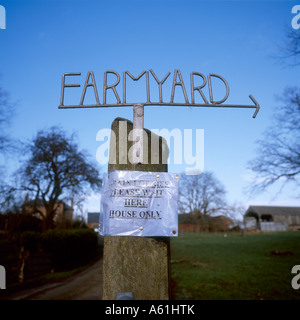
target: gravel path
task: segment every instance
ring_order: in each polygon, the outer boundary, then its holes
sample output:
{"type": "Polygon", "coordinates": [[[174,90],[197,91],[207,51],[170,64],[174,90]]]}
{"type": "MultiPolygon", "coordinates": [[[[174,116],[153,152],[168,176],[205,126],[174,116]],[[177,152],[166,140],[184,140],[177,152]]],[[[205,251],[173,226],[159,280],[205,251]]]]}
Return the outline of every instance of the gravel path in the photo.
{"type": "Polygon", "coordinates": [[[10,300],[102,300],[102,259],[101,259],[87,269],[63,281],[52,283],[47,284],[37,288],[32,289],[17,293],[7,298],[10,300]]]}

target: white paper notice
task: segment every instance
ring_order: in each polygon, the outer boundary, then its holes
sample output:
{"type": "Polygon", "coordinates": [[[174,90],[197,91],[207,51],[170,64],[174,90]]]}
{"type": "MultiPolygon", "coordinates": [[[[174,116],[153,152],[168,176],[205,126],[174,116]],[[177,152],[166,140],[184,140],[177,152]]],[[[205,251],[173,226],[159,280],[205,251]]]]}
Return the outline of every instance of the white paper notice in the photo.
{"type": "Polygon", "coordinates": [[[177,174],[162,172],[124,171],[110,171],[104,181],[104,187],[101,199],[100,220],[99,234],[105,236],[134,236],[153,237],[157,236],[168,237],[178,236],[178,183],[179,177],[177,174]]]}

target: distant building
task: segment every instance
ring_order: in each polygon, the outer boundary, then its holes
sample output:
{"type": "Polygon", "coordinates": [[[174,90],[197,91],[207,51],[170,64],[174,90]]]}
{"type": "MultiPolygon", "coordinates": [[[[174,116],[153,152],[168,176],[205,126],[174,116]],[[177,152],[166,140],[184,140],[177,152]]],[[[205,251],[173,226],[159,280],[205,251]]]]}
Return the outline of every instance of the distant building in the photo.
{"type": "Polygon", "coordinates": [[[245,228],[251,229],[251,228],[260,230],[265,231],[290,230],[300,230],[300,207],[292,207],[270,206],[250,206],[244,215],[245,228]]]}
{"type": "Polygon", "coordinates": [[[98,232],[99,228],[99,224],[100,212],[88,212],[87,223],[88,227],[98,232]]]}
{"type": "MultiPolygon", "coordinates": [[[[27,214],[31,214],[31,215],[41,219],[46,216],[46,208],[45,208],[42,200],[38,199],[37,201],[33,200],[28,200],[26,199],[22,207],[23,213],[27,214]]],[[[73,212],[74,212],[73,208],[62,201],[58,201],[54,206],[55,210],[55,214],[54,219],[55,222],[60,221],[66,220],[70,220],[70,222],[73,218],[73,212]]]]}

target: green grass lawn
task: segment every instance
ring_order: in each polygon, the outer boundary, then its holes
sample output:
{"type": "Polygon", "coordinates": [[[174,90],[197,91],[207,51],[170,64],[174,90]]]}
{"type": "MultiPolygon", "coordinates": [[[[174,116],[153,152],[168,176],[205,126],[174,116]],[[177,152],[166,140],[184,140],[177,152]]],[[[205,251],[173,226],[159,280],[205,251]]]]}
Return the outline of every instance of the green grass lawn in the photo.
{"type": "Polygon", "coordinates": [[[258,234],[251,234],[227,233],[226,237],[221,233],[182,233],[176,238],[171,238],[171,275],[174,284],[173,293],[173,299],[216,300],[229,300],[262,299],[266,300],[291,299],[300,299],[300,290],[294,290],[291,285],[292,278],[296,275],[291,273],[293,265],[300,265],[300,231],[294,231],[286,232],[274,232],[258,234]]]}

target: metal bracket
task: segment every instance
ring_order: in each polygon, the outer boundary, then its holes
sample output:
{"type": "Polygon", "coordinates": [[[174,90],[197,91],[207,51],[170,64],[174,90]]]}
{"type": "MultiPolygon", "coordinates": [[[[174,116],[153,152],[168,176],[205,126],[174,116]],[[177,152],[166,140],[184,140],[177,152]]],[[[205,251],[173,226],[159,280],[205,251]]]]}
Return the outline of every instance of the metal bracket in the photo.
{"type": "Polygon", "coordinates": [[[132,162],[137,164],[138,163],[143,163],[144,161],[144,154],[143,149],[144,145],[143,141],[144,117],[144,105],[142,104],[134,104],[133,109],[133,147],[132,162]]]}
{"type": "Polygon", "coordinates": [[[134,300],[134,297],[133,292],[125,292],[123,293],[116,293],[115,296],[116,300],[134,300]]]}

